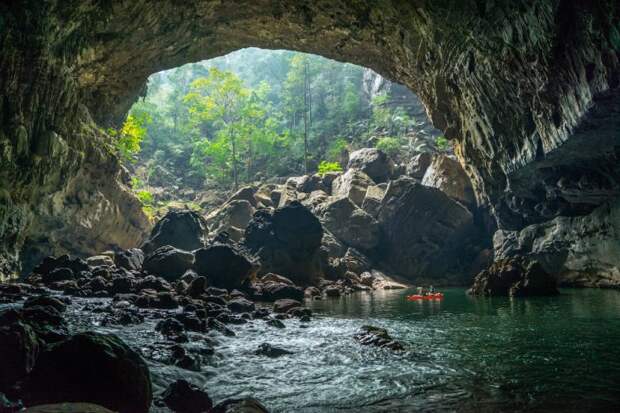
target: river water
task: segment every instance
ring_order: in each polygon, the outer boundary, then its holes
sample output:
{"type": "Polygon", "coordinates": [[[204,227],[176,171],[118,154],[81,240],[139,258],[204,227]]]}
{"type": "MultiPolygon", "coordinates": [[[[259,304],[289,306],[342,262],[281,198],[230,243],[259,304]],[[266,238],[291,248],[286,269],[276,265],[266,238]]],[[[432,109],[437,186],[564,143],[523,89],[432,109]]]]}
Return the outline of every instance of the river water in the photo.
{"type": "MultiPolygon", "coordinates": [[[[285,329],[270,328],[261,319],[244,325],[230,327],[238,334],[232,338],[210,333],[216,352],[203,364],[202,372],[190,372],[149,360],[156,392],[176,378],[184,378],[204,387],[215,401],[245,395],[256,396],[273,412],[477,411],[620,411],[620,291],[585,289],[564,289],[558,297],[518,299],[468,297],[463,289],[446,289],[442,302],[407,302],[404,297],[412,291],[380,291],[307,303],[316,315],[305,326],[296,319],[284,320],[285,329]],[[401,353],[359,345],[352,337],[364,323],[386,328],[407,350],[401,353]],[[275,359],[254,355],[254,350],[264,341],[295,353],[275,359]]],[[[137,326],[94,328],[100,331],[118,334],[130,344],[143,350],[160,339],[153,330],[154,320],[137,326]]],[[[75,312],[69,316],[76,329],[87,329],[91,321],[83,313],[75,312]]]]}

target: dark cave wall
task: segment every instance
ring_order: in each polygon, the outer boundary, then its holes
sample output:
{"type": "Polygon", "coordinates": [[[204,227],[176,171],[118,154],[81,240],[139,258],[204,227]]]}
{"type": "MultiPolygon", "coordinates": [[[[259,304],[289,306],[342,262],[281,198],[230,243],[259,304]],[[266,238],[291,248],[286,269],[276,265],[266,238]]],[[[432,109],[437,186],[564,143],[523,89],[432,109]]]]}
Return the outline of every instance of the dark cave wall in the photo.
{"type": "Polygon", "coordinates": [[[147,225],[124,188],[119,163],[110,153],[106,138],[94,125],[106,126],[118,122],[144,88],[145,80],[151,73],[249,46],[302,50],[367,66],[393,80],[407,85],[420,96],[436,126],[457,142],[456,150],[474,184],[479,203],[492,211],[501,229],[513,232],[560,217],[584,216],[618,195],[618,138],[612,133],[601,133],[610,123],[596,114],[614,114],[619,75],[620,5],[612,1],[557,0],[553,1],[430,0],[402,1],[183,1],[50,1],[3,2],[0,67],[0,146],[2,150],[0,229],[5,258],[13,261],[22,242],[43,245],[51,232],[54,243],[61,242],[86,251],[96,245],[82,246],[90,231],[72,228],[101,228],[117,223],[124,231],[100,229],[96,246],[130,244],[147,225]],[[115,179],[101,179],[100,166],[107,166],[106,175],[115,179]],[[75,196],[99,188],[97,195],[75,196]],[[579,135],[579,151],[570,147],[579,135]]]}

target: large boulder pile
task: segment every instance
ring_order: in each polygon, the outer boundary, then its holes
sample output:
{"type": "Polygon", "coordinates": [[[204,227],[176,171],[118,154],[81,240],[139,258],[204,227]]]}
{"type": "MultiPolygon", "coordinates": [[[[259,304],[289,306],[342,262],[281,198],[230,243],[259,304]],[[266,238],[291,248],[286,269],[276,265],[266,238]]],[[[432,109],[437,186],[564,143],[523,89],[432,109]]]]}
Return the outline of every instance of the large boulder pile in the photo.
{"type": "Polygon", "coordinates": [[[487,269],[479,273],[475,278],[474,283],[468,291],[471,295],[490,296],[542,296],[555,295],[559,294],[557,287],[557,282],[554,277],[547,273],[539,262],[520,257],[518,258],[504,259],[495,262],[487,269]]]}
{"type": "Polygon", "coordinates": [[[240,288],[255,274],[257,267],[251,257],[233,244],[217,243],[195,251],[195,258],[194,269],[198,275],[206,277],[208,284],[215,287],[229,289],[240,288]]]}

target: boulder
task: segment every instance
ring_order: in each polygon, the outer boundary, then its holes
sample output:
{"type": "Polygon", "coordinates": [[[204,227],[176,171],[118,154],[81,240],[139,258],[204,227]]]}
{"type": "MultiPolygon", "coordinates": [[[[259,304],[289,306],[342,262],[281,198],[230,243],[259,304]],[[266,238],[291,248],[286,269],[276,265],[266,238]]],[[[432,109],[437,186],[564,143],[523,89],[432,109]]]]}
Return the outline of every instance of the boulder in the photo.
{"type": "Polygon", "coordinates": [[[206,392],[202,391],[196,386],[182,379],[171,383],[161,395],[161,399],[164,404],[173,411],[179,413],[200,413],[209,412],[213,405],[212,401],[206,392]]]}
{"type": "Polygon", "coordinates": [[[257,205],[257,200],[255,199],[255,195],[257,192],[257,188],[253,186],[244,186],[236,191],[228,200],[226,203],[237,201],[247,201],[254,209],[257,205]]]}
{"type": "Polygon", "coordinates": [[[382,348],[386,348],[395,351],[399,351],[403,350],[403,346],[389,335],[386,329],[368,325],[361,327],[360,332],[355,335],[354,338],[363,345],[370,345],[382,348]]]}
{"type": "Polygon", "coordinates": [[[339,176],[332,182],[332,196],[338,198],[349,198],[356,206],[362,206],[366,193],[368,187],[375,185],[371,178],[363,172],[355,169],[350,169],[345,173],[339,176]]]}
{"type": "Polygon", "coordinates": [[[229,310],[233,313],[250,313],[255,310],[255,304],[247,299],[239,297],[228,301],[227,306],[229,310]]]}
{"type": "Polygon", "coordinates": [[[114,413],[113,411],[92,403],[59,403],[57,404],[49,404],[34,406],[30,407],[23,411],[23,413],[114,413]]]}
{"type": "Polygon", "coordinates": [[[84,271],[89,271],[90,269],[87,263],[83,260],[79,258],[73,258],[68,255],[63,255],[56,258],[52,257],[47,257],[37,266],[33,270],[34,273],[42,275],[49,274],[54,270],[60,268],[69,268],[76,276],[84,271]]]}
{"type": "Polygon", "coordinates": [[[167,245],[157,249],[146,258],[143,265],[143,269],[147,272],[161,277],[169,281],[174,281],[181,277],[185,272],[193,267],[194,261],[194,255],[190,252],[182,250],[167,245]]]}
{"type": "Polygon", "coordinates": [[[73,280],[76,278],[75,274],[71,269],[63,267],[59,267],[61,268],[56,268],[52,270],[48,273],[43,274],[41,277],[41,281],[45,284],[53,283],[56,282],[73,280]]]}
{"type": "Polygon", "coordinates": [[[302,300],[304,296],[302,289],[293,285],[285,283],[279,282],[269,282],[261,285],[262,299],[266,301],[276,301],[280,299],[290,298],[296,300],[302,300]]]}
{"type": "Polygon", "coordinates": [[[114,335],[107,335],[91,332],[87,332],[74,335],[49,347],[39,355],[35,366],[25,384],[25,400],[28,405],[65,402],[91,402],[121,413],[147,413],[150,409],[152,394],[149,369],[142,357],[114,335]]]}
{"type": "Polygon", "coordinates": [[[406,168],[406,174],[409,176],[418,180],[422,180],[425,174],[433,159],[433,155],[429,152],[422,152],[415,156],[407,163],[406,168]]]}
{"type": "Polygon", "coordinates": [[[289,279],[283,276],[276,274],[272,273],[268,273],[260,278],[260,281],[263,283],[271,282],[288,284],[289,285],[294,285],[294,283],[289,279]]]}
{"type": "Polygon", "coordinates": [[[122,268],[129,270],[141,270],[144,260],[144,255],[143,251],[137,248],[131,248],[133,249],[119,251],[114,254],[114,261],[117,267],[122,268]]]}
{"type": "Polygon", "coordinates": [[[206,221],[200,215],[193,211],[189,210],[172,210],[167,213],[154,227],[149,237],[141,248],[146,254],[150,254],[162,246],[169,245],[179,249],[189,251],[200,248],[204,246],[208,235],[206,221]]]}
{"type": "Polygon", "coordinates": [[[433,160],[425,173],[421,183],[426,186],[437,188],[450,197],[469,206],[475,205],[475,198],[471,181],[458,161],[445,155],[437,155],[433,160]]]}
{"type": "MultiPolygon", "coordinates": [[[[421,277],[442,278],[449,274],[464,274],[463,266],[469,266],[468,258],[464,251],[464,243],[474,232],[472,214],[461,204],[453,200],[437,189],[424,186],[407,177],[403,177],[389,183],[377,217],[383,233],[382,251],[379,258],[390,264],[396,273],[409,278],[421,277]]],[[[357,273],[364,272],[360,271],[351,270],[357,273]]]]}
{"type": "Polygon", "coordinates": [[[365,148],[352,152],[349,157],[347,169],[357,169],[363,172],[377,183],[387,182],[392,175],[394,167],[393,163],[385,153],[378,149],[374,148],[365,148]]]}
{"type": "Polygon", "coordinates": [[[285,313],[289,311],[290,309],[298,307],[302,307],[302,303],[299,301],[291,299],[280,299],[274,302],[273,311],[276,313],[285,313]]]}
{"type": "Polygon", "coordinates": [[[4,390],[26,376],[32,370],[39,352],[39,340],[33,328],[27,323],[22,320],[18,312],[11,310],[6,310],[0,313],[0,367],[0,391],[4,390]]]}
{"type": "Polygon", "coordinates": [[[380,238],[380,227],[378,222],[370,215],[359,208],[348,198],[336,198],[325,204],[321,210],[321,220],[326,229],[328,230],[342,242],[349,246],[363,250],[370,250],[378,245],[380,238]]]}
{"type": "Polygon", "coordinates": [[[271,358],[277,358],[286,355],[294,354],[292,352],[278,347],[273,346],[268,343],[261,343],[255,353],[257,355],[265,356],[271,358]]]}
{"type": "Polygon", "coordinates": [[[261,261],[261,273],[267,273],[271,272],[280,274],[292,280],[295,284],[304,285],[311,284],[321,273],[321,259],[319,252],[323,235],[323,230],[320,222],[307,208],[296,201],[287,206],[278,209],[273,213],[263,210],[256,213],[247,228],[245,234],[245,244],[251,252],[259,256],[261,261]]]}
{"type": "Polygon", "coordinates": [[[231,239],[238,242],[241,238],[245,229],[252,218],[254,212],[254,208],[251,203],[243,199],[229,201],[209,214],[206,218],[211,235],[216,235],[222,232],[227,232],[231,239]]]}
{"type": "Polygon", "coordinates": [[[96,256],[92,256],[87,258],[86,261],[89,266],[112,266],[114,265],[114,261],[111,257],[104,255],[100,255],[96,256]]]}
{"type": "Polygon", "coordinates": [[[376,218],[378,214],[378,211],[385,193],[386,185],[373,185],[368,187],[363,201],[361,207],[363,210],[374,218],[376,218]]]}
{"type": "Polygon", "coordinates": [[[209,413],[269,413],[265,406],[264,406],[257,400],[253,398],[248,397],[240,399],[229,399],[221,402],[214,407],[209,413]]]}
{"type": "Polygon", "coordinates": [[[226,244],[216,244],[195,251],[195,259],[194,270],[201,276],[206,277],[210,286],[229,289],[239,288],[256,272],[256,265],[250,257],[232,245],[226,244]]]}
{"type": "Polygon", "coordinates": [[[329,258],[338,258],[342,257],[346,253],[347,247],[341,242],[330,232],[324,228],[321,248],[326,252],[329,258]]]}
{"type": "Polygon", "coordinates": [[[505,259],[494,262],[488,269],[482,271],[475,277],[473,285],[467,292],[472,295],[493,296],[542,296],[555,295],[559,294],[557,287],[557,283],[554,277],[547,273],[539,262],[522,257],[514,257],[516,258],[505,259]]]}

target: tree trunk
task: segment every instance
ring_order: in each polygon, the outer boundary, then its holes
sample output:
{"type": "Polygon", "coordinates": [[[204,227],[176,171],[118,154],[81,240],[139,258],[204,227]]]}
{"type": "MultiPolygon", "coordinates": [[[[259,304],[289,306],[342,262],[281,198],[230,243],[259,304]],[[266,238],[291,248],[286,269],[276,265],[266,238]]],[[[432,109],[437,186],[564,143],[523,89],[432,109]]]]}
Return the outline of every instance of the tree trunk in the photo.
{"type": "Polygon", "coordinates": [[[232,149],[233,165],[234,190],[238,190],[238,168],[237,164],[236,145],[235,139],[234,132],[233,128],[231,126],[230,133],[230,137],[232,149]]]}
{"type": "Polygon", "coordinates": [[[308,102],[308,71],[307,60],[304,64],[304,174],[308,174],[308,102]]]}

